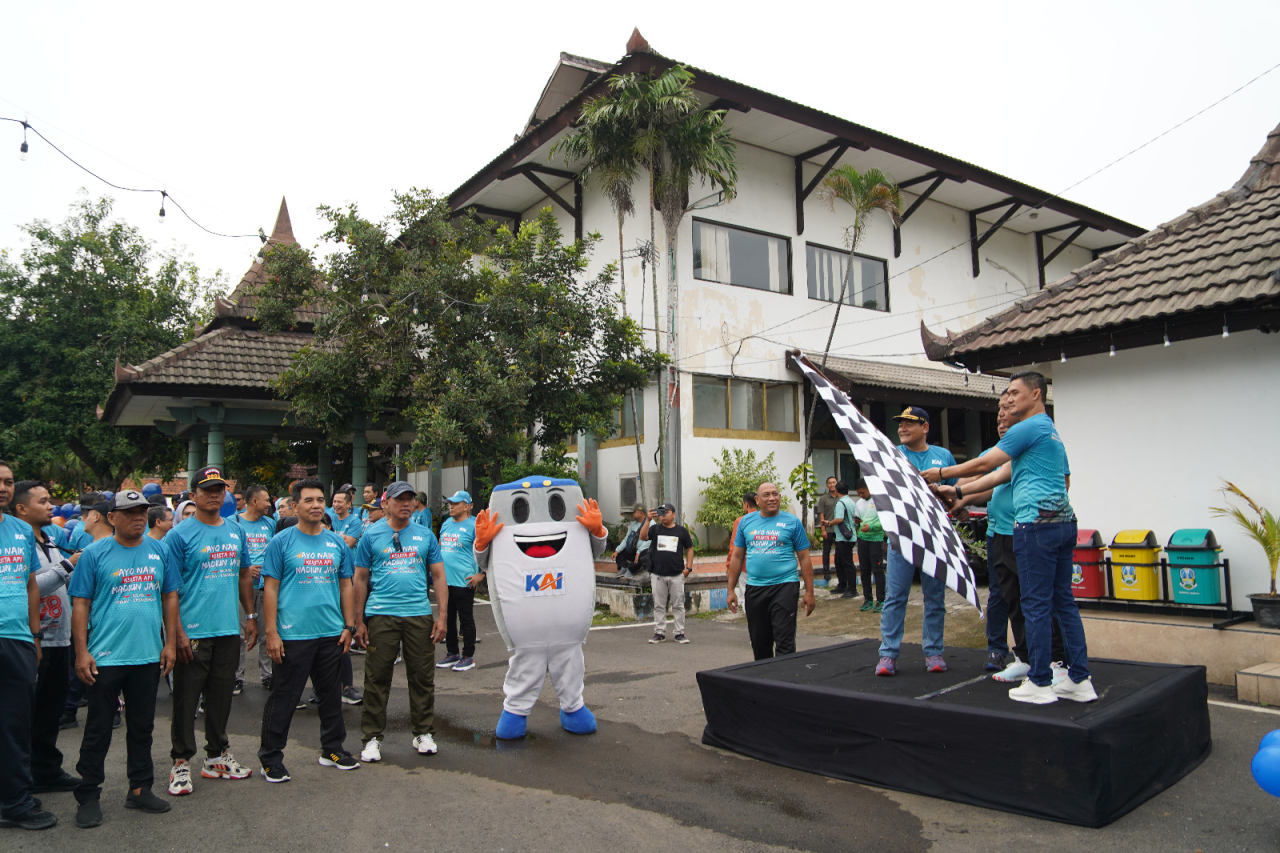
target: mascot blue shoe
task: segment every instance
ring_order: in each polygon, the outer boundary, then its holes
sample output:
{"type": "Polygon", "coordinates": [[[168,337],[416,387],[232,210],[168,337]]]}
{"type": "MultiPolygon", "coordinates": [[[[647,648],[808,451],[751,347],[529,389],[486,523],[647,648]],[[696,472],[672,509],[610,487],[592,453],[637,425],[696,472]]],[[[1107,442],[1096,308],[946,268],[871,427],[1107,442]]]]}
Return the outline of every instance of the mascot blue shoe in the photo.
{"type": "Polygon", "coordinates": [[[495,734],[497,738],[507,740],[515,740],[525,737],[527,730],[527,717],[512,713],[504,710],[497,725],[495,734]]]}
{"type": "Polygon", "coordinates": [[[587,707],[583,706],[571,714],[561,710],[560,715],[561,727],[568,732],[575,734],[591,734],[596,732],[597,728],[596,720],[593,714],[587,707]]]}

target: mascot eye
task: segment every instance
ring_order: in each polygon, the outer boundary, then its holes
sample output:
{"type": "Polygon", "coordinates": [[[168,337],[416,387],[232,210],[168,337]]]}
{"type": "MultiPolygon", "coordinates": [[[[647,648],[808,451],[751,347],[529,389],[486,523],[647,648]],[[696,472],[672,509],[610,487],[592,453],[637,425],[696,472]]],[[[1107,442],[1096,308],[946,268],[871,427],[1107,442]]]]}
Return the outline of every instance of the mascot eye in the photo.
{"type": "Polygon", "coordinates": [[[560,521],[564,519],[566,512],[566,507],[563,498],[558,494],[552,494],[549,499],[548,503],[549,511],[551,518],[556,521],[560,521]]]}
{"type": "Polygon", "coordinates": [[[521,524],[527,522],[530,514],[530,506],[527,500],[523,497],[518,497],[513,501],[512,508],[513,517],[516,523],[521,524]]]}

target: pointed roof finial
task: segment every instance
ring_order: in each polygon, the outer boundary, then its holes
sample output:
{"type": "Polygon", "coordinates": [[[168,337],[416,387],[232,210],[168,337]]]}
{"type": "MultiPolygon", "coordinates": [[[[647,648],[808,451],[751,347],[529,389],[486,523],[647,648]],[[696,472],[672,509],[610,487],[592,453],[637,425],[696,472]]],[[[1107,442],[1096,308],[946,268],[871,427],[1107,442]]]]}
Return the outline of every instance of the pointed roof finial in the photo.
{"type": "Polygon", "coordinates": [[[277,217],[270,239],[271,243],[296,244],[296,239],[292,230],[291,222],[285,198],[283,196],[277,217]]]}
{"type": "Polygon", "coordinates": [[[626,50],[628,54],[639,52],[652,52],[651,46],[636,27],[633,31],[626,45],[626,50]]]}

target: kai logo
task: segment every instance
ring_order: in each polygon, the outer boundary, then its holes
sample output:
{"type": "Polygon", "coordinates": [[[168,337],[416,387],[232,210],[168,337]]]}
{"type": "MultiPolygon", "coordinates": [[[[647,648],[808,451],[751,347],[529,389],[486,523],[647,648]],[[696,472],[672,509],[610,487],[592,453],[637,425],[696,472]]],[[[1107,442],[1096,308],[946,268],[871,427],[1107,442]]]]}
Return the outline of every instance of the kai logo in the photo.
{"type": "Polygon", "coordinates": [[[1121,568],[1121,582],[1127,586],[1133,586],[1137,584],[1136,567],[1131,565],[1123,565],[1121,568]]]}
{"type": "Polygon", "coordinates": [[[563,572],[527,572],[525,579],[525,597],[531,597],[557,595],[564,595],[564,583],[563,572]]]}

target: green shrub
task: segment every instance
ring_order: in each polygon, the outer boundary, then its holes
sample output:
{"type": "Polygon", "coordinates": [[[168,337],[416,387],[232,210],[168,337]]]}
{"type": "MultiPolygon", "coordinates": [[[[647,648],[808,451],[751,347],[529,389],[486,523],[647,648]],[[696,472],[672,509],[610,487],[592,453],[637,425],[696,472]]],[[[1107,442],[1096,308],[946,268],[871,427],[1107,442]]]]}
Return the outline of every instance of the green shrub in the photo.
{"type": "MultiPolygon", "coordinates": [[[[762,481],[779,483],[773,452],[763,459],[757,459],[755,450],[746,450],[722,448],[720,458],[717,462],[717,471],[709,476],[699,477],[699,481],[707,484],[701,493],[703,500],[695,519],[699,524],[730,528],[742,512],[743,495],[756,490],[762,481]]],[[[784,494],[782,509],[788,509],[789,505],[784,494]]]]}

